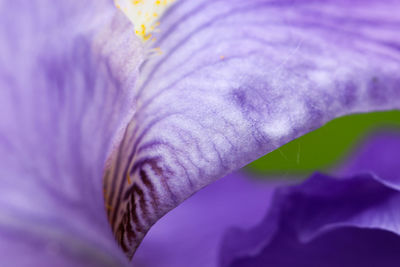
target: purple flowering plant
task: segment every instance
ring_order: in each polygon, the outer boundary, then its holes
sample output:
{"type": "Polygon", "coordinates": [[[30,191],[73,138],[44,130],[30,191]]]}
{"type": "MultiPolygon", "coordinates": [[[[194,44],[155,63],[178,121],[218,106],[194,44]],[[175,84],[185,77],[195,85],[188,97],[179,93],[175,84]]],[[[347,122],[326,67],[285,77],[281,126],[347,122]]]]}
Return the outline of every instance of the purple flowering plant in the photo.
{"type": "Polygon", "coordinates": [[[393,133],[383,133],[371,138],[331,175],[316,173],[302,184],[279,187],[277,183],[253,182],[235,170],[339,116],[355,113],[400,109],[400,1],[302,0],[208,0],[146,1],[119,1],[119,10],[111,0],[89,1],[16,0],[0,2],[0,259],[2,266],[325,266],[398,266],[400,262],[399,215],[399,179],[400,137],[393,133]],[[194,196],[155,225],[141,247],[137,248],[153,224],[197,191],[227,174],[229,175],[194,196]],[[248,230],[229,227],[252,225],[248,230]],[[224,201],[217,197],[224,191],[224,201]]]}

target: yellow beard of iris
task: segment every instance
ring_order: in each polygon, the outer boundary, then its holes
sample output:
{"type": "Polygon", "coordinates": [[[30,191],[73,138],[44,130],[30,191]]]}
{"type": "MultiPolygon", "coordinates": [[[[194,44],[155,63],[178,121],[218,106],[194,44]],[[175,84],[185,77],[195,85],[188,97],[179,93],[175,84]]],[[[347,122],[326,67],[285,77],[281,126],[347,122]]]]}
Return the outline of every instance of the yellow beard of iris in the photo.
{"type": "Polygon", "coordinates": [[[153,32],[159,24],[158,21],[159,18],[175,0],[115,0],[116,6],[122,10],[132,22],[134,24],[135,32],[144,42],[152,38],[151,32],[153,32]]]}

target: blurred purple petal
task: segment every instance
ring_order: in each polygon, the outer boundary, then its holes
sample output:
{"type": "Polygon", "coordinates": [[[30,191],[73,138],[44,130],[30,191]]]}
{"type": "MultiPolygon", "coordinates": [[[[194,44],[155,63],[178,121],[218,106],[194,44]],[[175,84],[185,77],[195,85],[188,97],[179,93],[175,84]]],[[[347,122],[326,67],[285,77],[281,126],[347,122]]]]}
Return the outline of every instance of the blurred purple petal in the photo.
{"type": "Polygon", "coordinates": [[[70,1],[36,0],[30,1],[0,1],[0,211],[0,255],[2,266],[114,266],[127,264],[127,260],[116,245],[109,227],[104,207],[102,177],[106,157],[112,147],[112,142],[132,108],[133,90],[139,65],[141,61],[141,46],[131,33],[131,24],[114,7],[111,1],[94,1],[78,0],[70,1]]]}
{"type": "Polygon", "coordinates": [[[268,208],[273,188],[277,182],[265,183],[254,180],[249,180],[244,174],[237,172],[221,179],[201,190],[170,212],[156,223],[149,232],[133,258],[133,265],[139,267],[149,266],[156,267],[176,266],[207,267],[217,266],[217,262],[220,244],[225,230],[231,227],[251,227],[260,221],[268,208]]]}
{"type": "Polygon", "coordinates": [[[361,172],[372,173],[376,175],[386,183],[388,183],[393,187],[400,189],[400,140],[399,133],[395,132],[384,132],[373,138],[368,143],[364,144],[357,149],[355,155],[353,155],[343,163],[343,165],[337,173],[339,175],[354,175],[361,172]]]}
{"type": "Polygon", "coordinates": [[[351,113],[400,108],[400,12],[400,1],[362,1],[342,0],[320,1],[214,0],[182,1],[169,10],[162,19],[154,46],[161,48],[162,54],[151,57],[141,68],[141,75],[137,89],[137,108],[105,177],[108,205],[114,208],[108,213],[115,234],[126,253],[131,256],[150,226],[164,214],[200,188],[232,171],[338,116],[351,113]]]}
{"type": "Polygon", "coordinates": [[[224,240],[221,255],[221,266],[278,266],[282,267],[299,266],[398,266],[400,261],[400,194],[397,183],[393,183],[393,177],[398,177],[400,173],[398,162],[385,160],[389,158],[400,158],[400,134],[384,134],[376,137],[362,147],[350,165],[346,166],[347,171],[342,171],[342,175],[350,173],[355,175],[339,179],[320,174],[316,174],[304,183],[296,186],[280,188],[276,193],[271,204],[268,204],[271,208],[261,224],[249,231],[245,231],[237,229],[229,232],[224,240]],[[368,168],[371,159],[375,159],[374,163],[368,168]],[[380,166],[384,166],[388,168],[384,171],[380,166]],[[388,179],[380,175],[387,175],[388,179]]]}

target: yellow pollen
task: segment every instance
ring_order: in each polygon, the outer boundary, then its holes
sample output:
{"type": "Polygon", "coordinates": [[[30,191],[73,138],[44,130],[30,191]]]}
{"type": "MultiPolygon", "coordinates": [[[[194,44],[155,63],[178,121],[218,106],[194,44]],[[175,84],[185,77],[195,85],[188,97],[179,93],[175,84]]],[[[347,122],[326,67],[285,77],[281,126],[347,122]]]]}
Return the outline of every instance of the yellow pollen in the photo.
{"type": "Polygon", "coordinates": [[[162,54],[163,53],[161,49],[162,48],[157,47],[155,48],[153,48],[153,50],[155,53],[162,54]]]}
{"type": "Polygon", "coordinates": [[[129,185],[132,183],[131,178],[130,180],[130,175],[128,174],[126,174],[127,181],[129,185]]]}
{"type": "Polygon", "coordinates": [[[114,0],[116,7],[123,11],[128,18],[129,18],[134,25],[135,33],[144,41],[150,40],[152,36],[151,32],[155,31],[159,24],[158,20],[162,15],[176,0],[114,0]]]}

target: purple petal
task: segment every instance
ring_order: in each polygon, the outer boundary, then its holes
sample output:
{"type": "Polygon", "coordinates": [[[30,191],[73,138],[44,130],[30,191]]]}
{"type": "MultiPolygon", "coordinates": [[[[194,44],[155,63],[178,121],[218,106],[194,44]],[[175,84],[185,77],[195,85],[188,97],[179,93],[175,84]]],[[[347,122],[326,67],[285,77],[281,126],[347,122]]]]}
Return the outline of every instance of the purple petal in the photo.
{"type": "Polygon", "coordinates": [[[400,104],[400,17],[399,13],[400,1],[326,1],[203,0],[199,1],[180,1],[166,13],[162,20],[154,46],[160,47],[163,53],[152,57],[141,67],[141,77],[137,91],[137,109],[125,133],[125,138],[112,158],[112,162],[105,177],[108,205],[114,207],[108,213],[115,235],[126,252],[130,257],[148,229],[160,217],[203,186],[338,116],[350,113],[399,108],[400,104]]]}
{"type": "Polygon", "coordinates": [[[116,245],[109,227],[104,206],[102,182],[102,176],[106,158],[116,134],[127,116],[131,111],[134,84],[141,59],[141,46],[131,33],[131,25],[113,6],[111,1],[64,1],[42,0],[26,1],[0,1],[0,126],[0,236],[0,256],[2,265],[13,266],[115,266],[127,264],[127,261],[116,245]]]}
{"type": "Polygon", "coordinates": [[[372,173],[376,175],[386,183],[390,184],[393,187],[400,188],[400,166],[399,162],[400,152],[400,140],[398,132],[383,132],[370,140],[369,142],[359,148],[354,155],[353,155],[346,161],[338,172],[338,175],[354,175],[361,172],[372,173]]]}
{"type": "Polygon", "coordinates": [[[392,177],[399,176],[398,162],[391,161],[395,166],[387,164],[385,156],[380,157],[376,155],[389,155],[394,158],[400,158],[400,135],[388,134],[377,137],[360,150],[358,157],[351,165],[346,166],[350,173],[369,170],[366,167],[372,156],[376,159],[375,166],[371,166],[368,174],[360,174],[339,179],[320,174],[316,174],[303,184],[279,189],[274,197],[268,214],[258,226],[248,231],[238,230],[230,231],[224,239],[221,255],[221,266],[371,266],[398,266],[400,259],[400,230],[398,226],[400,222],[400,193],[397,186],[390,182],[392,177]],[[384,172],[378,174],[388,174],[388,179],[376,175],[382,170],[378,164],[389,167],[393,172],[384,172]]]}
{"type": "Polygon", "coordinates": [[[244,174],[238,172],[227,176],[201,190],[157,222],[149,232],[133,258],[133,265],[138,267],[145,266],[159,267],[170,266],[212,267],[217,265],[220,242],[226,229],[233,227],[251,227],[260,221],[268,208],[273,189],[276,183],[263,183],[259,181],[247,179],[244,174]]]}

